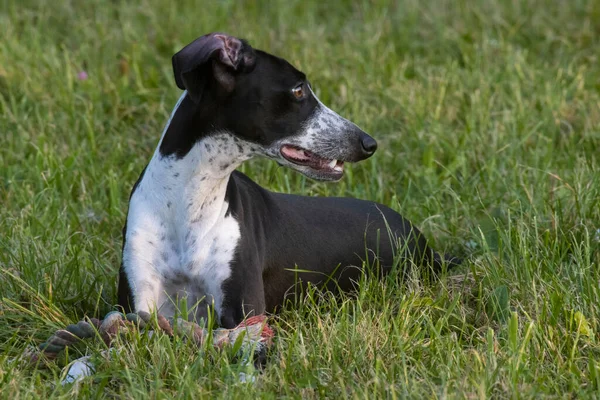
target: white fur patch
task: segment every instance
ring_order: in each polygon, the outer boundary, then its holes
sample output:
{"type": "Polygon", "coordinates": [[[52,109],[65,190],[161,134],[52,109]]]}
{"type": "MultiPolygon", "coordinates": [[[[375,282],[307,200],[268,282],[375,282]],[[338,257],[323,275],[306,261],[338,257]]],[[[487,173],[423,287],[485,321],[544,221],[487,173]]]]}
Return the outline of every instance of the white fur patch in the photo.
{"type": "MultiPolygon", "coordinates": [[[[123,264],[134,298],[135,311],[150,311],[156,308],[167,317],[174,315],[177,302],[185,299],[189,310],[201,301],[214,304],[217,315],[221,315],[224,296],[221,284],[231,276],[231,264],[240,236],[239,224],[231,214],[227,216],[228,204],[225,200],[226,189],[231,172],[243,161],[251,157],[257,151],[251,144],[241,141],[227,132],[212,135],[197,142],[183,158],[179,159],[174,156],[162,156],[157,149],[130,200],[127,222],[126,241],[123,254],[123,264]]],[[[206,314],[206,305],[202,304],[192,312],[192,316],[198,319],[206,314]]],[[[184,94],[173,112],[173,116],[186,93],[184,94]]]]}

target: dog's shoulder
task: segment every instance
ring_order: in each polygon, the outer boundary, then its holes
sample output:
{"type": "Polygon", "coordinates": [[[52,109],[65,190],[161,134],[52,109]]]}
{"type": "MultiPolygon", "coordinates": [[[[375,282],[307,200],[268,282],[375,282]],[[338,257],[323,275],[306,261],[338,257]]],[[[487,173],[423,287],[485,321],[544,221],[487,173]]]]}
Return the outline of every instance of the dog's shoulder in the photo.
{"type": "Polygon", "coordinates": [[[262,187],[242,172],[236,170],[231,174],[228,184],[226,197],[230,204],[238,198],[243,197],[241,200],[263,200],[271,198],[272,192],[262,187]]]}

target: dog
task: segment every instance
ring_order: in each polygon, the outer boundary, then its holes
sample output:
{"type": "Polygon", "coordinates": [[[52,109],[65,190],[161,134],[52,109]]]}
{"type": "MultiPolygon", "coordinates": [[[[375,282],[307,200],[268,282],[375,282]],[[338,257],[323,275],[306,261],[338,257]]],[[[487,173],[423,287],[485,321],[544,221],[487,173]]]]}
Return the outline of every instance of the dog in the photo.
{"type": "Polygon", "coordinates": [[[126,311],[157,311],[168,317],[180,312],[179,305],[182,300],[193,306],[185,311],[189,319],[200,321],[214,311],[218,323],[225,328],[233,328],[247,316],[279,311],[289,294],[295,293],[298,281],[323,284],[326,289],[352,290],[365,264],[386,274],[394,267],[394,260],[401,259],[407,264],[428,266],[438,273],[446,262],[450,267],[459,263],[458,259],[443,257],[432,249],[418,230],[394,210],[374,202],[348,198],[320,198],[277,193],[266,190],[235,169],[252,157],[266,157],[316,180],[337,181],[343,178],[345,162],[358,162],[373,156],[378,143],[356,125],[325,106],[317,97],[305,75],[283,59],[251,47],[247,41],[221,33],[211,33],[198,38],[173,56],[172,63],[175,83],[183,92],[172,113],[153,156],[133,187],[123,237],[123,253],[118,285],[118,303],[126,311]]]}

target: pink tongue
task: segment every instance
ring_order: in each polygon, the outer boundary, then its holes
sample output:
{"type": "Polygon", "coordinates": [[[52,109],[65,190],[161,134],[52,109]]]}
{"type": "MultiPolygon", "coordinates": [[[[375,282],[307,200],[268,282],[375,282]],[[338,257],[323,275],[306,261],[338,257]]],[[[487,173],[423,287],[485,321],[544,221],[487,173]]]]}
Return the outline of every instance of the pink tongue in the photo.
{"type": "Polygon", "coordinates": [[[304,151],[299,149],[287,146],[282,146],[281,151],[285,156],[298,160],[305,161],[310,159],[310,157],[306,155],[304,151]]]}

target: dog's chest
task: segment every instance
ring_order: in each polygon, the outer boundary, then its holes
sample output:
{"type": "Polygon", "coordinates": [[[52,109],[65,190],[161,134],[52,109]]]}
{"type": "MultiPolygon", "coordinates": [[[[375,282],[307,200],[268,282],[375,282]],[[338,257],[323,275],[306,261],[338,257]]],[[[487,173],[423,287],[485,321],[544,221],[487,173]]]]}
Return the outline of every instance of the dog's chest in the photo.
{"type": "MultiPolygon", "coordinates": [[[[162,180],[151,176],[141,181],[130,201],[124,258],[126,262],[129,254],[134,255],[125,265],[141,288],[148,284],[157,288],[154,297],[161,312],[171,314],[176,301],[185,298],[189,308],[200,301],[213,302],[218,313],[224,301],[223,284],[231,275],[232,264],[240,236],[240,225],[233,215],[227,213],[228,205],[223,199],[226,184],[214,186],[209,190],[189,184],[186,190],[179,191],[163,187],[156,187],[162,180]],[[147,262],[134,262],[141,259],[147,262]]],[[[132,287],[135,297],[136,288],[132,287]]]]}
{"type": "Polygon", "coordinates": [[[165,262],[159,264],[158,271],[166,286],[183,287],[182,283],[186,282],[191,286],[198,286],[209,292],[205,294],[214,296],[216,291],[231,274],[231,265],[239,237],[239,223],[230,215],[220,218],[215,225],[208,229],[199,221],[183,221],[179,220],[169,221],[172,225],[166,224],[169,239],[164,243],[162,252],[168,255],[165,262]]]}

